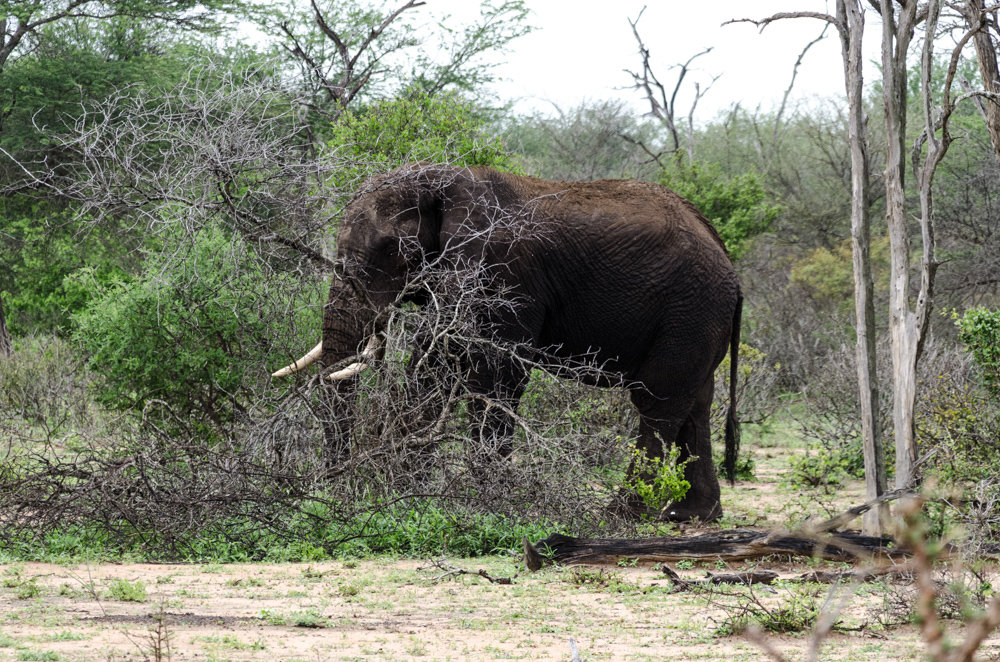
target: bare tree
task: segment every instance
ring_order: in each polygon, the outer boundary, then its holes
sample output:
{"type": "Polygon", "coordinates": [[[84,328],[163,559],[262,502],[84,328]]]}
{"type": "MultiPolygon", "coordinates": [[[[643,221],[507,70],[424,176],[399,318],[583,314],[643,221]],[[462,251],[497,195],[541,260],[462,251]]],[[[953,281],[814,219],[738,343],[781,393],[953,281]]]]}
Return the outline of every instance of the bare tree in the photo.
{"type": "Polygon", "coordinates": [[[304,39],[296,35],[293,25],[285,20],[278,26],[289,42],[283,47],[304,64],[327,98],[328,103],[326,108],[313,104],[313,108],[329,119],[336,119],[376,73],[383,73],[378,68],[383,58],[395,51],[417,43],[413,38],[405,34],[395,34],[391,40],[379,40],[388,29],[404,12],[427,4],[421,1],[410,0],[387,14],[365,31],[365,26],[348,26],[349,33],[345,33],[344,28],[333,26],[315,0],[311,0],[314,20],[321,33],[334,44],[336,52],[334,62],[323,62],[304,39]]]}
{"type": "MultiPolygon", "coordinates": [[[[865,462],[866,500],[875,500],[886,491],[886,470],[880,430],[876,420],[878,409],[878,393],[873,282],[871,267],[869,165],[867,121],[863,106],[862,41],[864,29],[864,8],[858,0],[836,0],[836,16],[806,12],[781,13],[759,21],[751,21],[762,29],[775,20],[804,17],[817,18],[835,26],[840,36],[849,112],[848,135],[851,156],[852,220],[852,250],[855,291],[857,380],[861,406],[862,436],[865,462]]],[[[888,505],[883,503],[864,514],[863,531],[868,535],[881,535],[887,523],[888,505]]]]}
{"type": "MultiPolygon", "coordinates": [[[[887,137],[886,167],[884,179],[891,254],[890,327],[893,361],[893,419],[896,453],[896,487],[907,487],[914,483],[917,455],[914,427],[917,365],[927,338],[936,269],[933,197],[934,176],[952,141],[948,125],[956,104],[964,98],[978,97],[993,98],[989,91],[972,91],[953,99],[951,90],[962,49],[980,29],[979,22],[961,38],[952,50],[940,110],[932,106],[932,63],[941,2],[934,0],[918,7],[918,0],[880,0],[877,4],[882,20],[882,88],[887,137]],[[922,249],[920,261],[920,284],[915,306],[910,306],[910,246],[904,193],[907,83],[907,54],[917,26],[924,23],[921,63],[921,92],[924,126],[912,147],[911,154],[919,188],[922,249]]],[[[858,30],[864,15],[851,15],[864,10],[858,3],[838,5],[838,17],[814,12],[791,12],[776,14],[761,21],[750,21],[762,27],[778,19],[810,17],[833,23],[841,32],[845,50],[845,70],[850,78],[849,55],[852,29],[858,30]]],[[[855,252],[855,282],[864,278],[864,259],[855,252]]],[[[852,213],[853,234],[860,236],[866,223],[852,213]]],[[[860,106],[860,65],[856,64],[858,72],[854,92],[848,87],[849,100],[854,94],[860,106]]],[[[865,129],[861,115],[852,120],[852,132],[865,129]]],[[[852,162],[863,168],[864,152],[853,152],[852,162]]],[[[856,303],[859,317],[867,303],[858,299],[856,303]]],[[[873,360],[859,361],[859,377],[864,365],[875,365],[873,360]]],[[[854,186],[854,197],[867,194],[854,186]]],[[[871,301],[862,290],[855,293],[871,301]]]]}
{"type": "Polygon", "coordinates": [[[914,424],[917,366],[927,340],[937,267],[933,196],[933,184],[936,171],[952,142],[949,121],[958,101],[976,96],[989,97],[989,92],[973,91],[953,99],[952,88],[962,50],[979,30],[978,24],[963,35],[951,51],[940,107],[935,108],[932,92],[934,46],[941,9],[941,0],[932,0],[919,9],[916,0],[899,1],[898,14],[893,0],[880,0],[882,19],[882,60],[883,98],[887,135],[887,153],[885,179],[891,258],[890,304],[890,335],[892,343],[894,396],[893,418],[896,452],[896,487],[907,487],[915,482],[918,457],[914,424]],[[919,190],[922,249],[919,266],[919,288],[915,305],[911,307],[910,245],[904,195],[906,91],[906,56],[915,26],[925,21],[921,54],[921,97],[924,127],[912,146],[911,156],[919,190]]]}
{"type": "Polygon", "coordinates": [[[329,121],[336,120],[358,95],[377,88],[393,75],[406,71],[409,83],[433,95],[451,84],[467,90],[492,79],[489,71],[493,65],[477,61],[482,54],[489,51],[503,52],[510,41],[531,31],[525,23],[528,11],[522,0],[485,1],[478,20],[465,28],[459,37],[454,29],[442,25],[441,43],[449,43],[443,62],[437,62],[422,53],[412,52],[407,65],[400,64],[397,55],[424,42],[411,27],[402,23],[406,15],[427,4],[419,0],[409,0],[390,11],[370,11],[355,13],[343,10],[343,3],[324,4],[321,0],[310,0],[311,15],[280,20],[276,27],[284,41],[283,48],[299,62],[303,69],[302,81],[312,81],[316,93],[309,103],[311,108],[329,121]],[[315,26],[312,32],[300,28],[310,23],[315,26]]]}
{"type": "Polygon", "coordinates": [[[686,62],[670,67],[679,69],[673,88],[669,93],[666,86],[661,83],[653,71],[650,61],[650,52],[643,41],[638,31],[637,26],[645,7],[634,21],[628,20],[638,45],[642,63],[642,73],[624,70],[632,76],[634,83],[633,88],[641,91],[650,105],[650,114],[664,124],[670,134],[672,146],[666,153],[673,153],[679,162],[683,149],[687,154],[689,163],[694,161],[694,116],[698,103],[721,75],[714,76],[703,90],[700,82],[694,82],[694,98],[686,116],[687,126],[686,145],[682,145],[676,106],[678,94],[686,77],[690,73],[692,63],[698,58],[713,51],[711,46],[692,56],[686,62]]]}

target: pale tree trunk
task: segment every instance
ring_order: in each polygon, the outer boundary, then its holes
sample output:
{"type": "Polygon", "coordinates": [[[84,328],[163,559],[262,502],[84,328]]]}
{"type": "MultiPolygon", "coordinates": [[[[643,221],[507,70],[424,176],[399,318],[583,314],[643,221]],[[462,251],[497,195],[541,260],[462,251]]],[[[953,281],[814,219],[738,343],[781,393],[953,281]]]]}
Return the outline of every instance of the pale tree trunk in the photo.
{"type": "Polygon", "coordinates": [[[882,52],[883,100],[887,137],[885,177],[887,223],[889,232],[891,264],[890,291],[890,337],[892,348],[893,382],[893,418],[896,454],[896,488],[905,487],[912,482],[917,458],[913,422],[916,381],[915,377],[917,336],[917,324],[909,304],[909,256],[910,248],[904,204],[905,200],[904,187],[905,165],[903,146],[905,137],[906,97],[906,55],[913,32],[918,0],[905,0],[900,3],[898,18],[895,12],[895,0],[879,0],[882,17],[882,52]]]}
{"type": "MultiPolygon", "coordinates": [[[[845,70],[845,80],[849,109],[849,143],[851,155],[852,191],[852,246],[856,318],[856,357],[861,414],[865,473],[866,502],[874,501],[885,492],[887,487],[884,451],[877,419],[878,401],[876,354],[876,334],[870,249],[870,220],[869,163],[867,123],[863,108],[862,41],[864,29],[864,10],[857,0],[837,0],[837,18],[846,31],[840,30],[845,70]]],[[[880,536],[889,524],[889,503],[880,503],[862,516],[863,535],[880,536]]]]}
{"type": "MultiPolygon", "coordinates": [[[[966,0],[965,15],[969,28],[976,30],[973,39],[984,90],[994,94],[1000,94],[1000,70],[997,59],[996,49],[985,21],[983,0],[966,0]]],[[[982,111],[996,156],[1000,163],[1000,103],[994,100],[988,100],[980,106],[982,111]]]]}
{"type": "Polygon", "coordinates": [[[10,356],[13,350],[11,340],[6,323],[3,306],[2,296],[0,296],[0,356],[10,356]]]}
{"type": "MultiPolygon", "coordinates": [[[[811,18],[823,20],[837,28],[841,40],[846,88],[849,106],[849,143],[851,155],[852,195],[852,246],[857,334],[856,352],[859,392],[862,414],[862,428],[866,484],[866,501],[877,504],[864,514],[863,529],[866,535],[880,535],[889,524],[888,504],[877,499],[887,490],[884,451],[877,421],[878,401],[876,354],[876,336],[870,252],[870,205],[867,121],[863,108],[862,41],[864,29],[864,10],[860,0],[836,0],[836,15],[805,11],[799,12],[783,12],[761,20],[741,19],[731,22],[751,22],[762,29],[774,21],[793,18],[811,18]]],[[[898,133],[906,129],[899,117],[905,118],[905,61],[902,66],[888,69],[895,76],[903,75],[903,94],[894,86],[888,87],[894,107],[899,107],[902,99],[903,114],[897,114],[893,125],[898,133]]],[[[902,139],[897,135],[894,141],[896,172],[902,210],[902,139]]],[[[890,15],[893,7],[888,4],[890,15]]],[[[905,56],[905,43],[902,50],[905,56]]]]}

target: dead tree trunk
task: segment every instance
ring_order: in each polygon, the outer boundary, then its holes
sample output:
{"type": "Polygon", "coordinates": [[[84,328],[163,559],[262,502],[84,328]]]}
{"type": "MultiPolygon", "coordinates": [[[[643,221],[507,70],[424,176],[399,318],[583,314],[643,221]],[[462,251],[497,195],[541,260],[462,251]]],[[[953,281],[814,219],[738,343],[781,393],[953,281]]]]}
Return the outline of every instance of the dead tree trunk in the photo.
{"type": "MultiPolygon", "coordinates": [[[[875,502],[886,490],[885,460],[879,428],[875,419],[878,409],[878,394],[876,374],[875,325],[870,249],[870,204],[867,120],[863,107],[862,42],[864,27],[864,9],[858,0],[836,0],[836,15],[812,12],[783,12],[762,20],[742,19],[733,22],[750,22],[763,29],[773,21],[794,18],[812,18],[821,20],[836,27],[841,40],[846,89],[849,106],[849,143],[851,155],[852,190],[852,244],[857,332],[856,352],[859,394],[861,403],[866,485],[866,501],[875,502]]],[[[863,516],[863,533],[880,537],[888,521],[888,504],[879,501],[877,506],[863,516]]]]}
{"type": "MultiPolygon", "coordinates": [[[[958,100],[952,100],[951,91],[962,50],[979,30],[978,23],[963,36],[952,50],[939,109],[935,107],[932,96],[933,48],[941,7],[941,0],[932,0],[918,13],[916,0],[902,1],[898,20],[893,16],[893,0],[881,0],[883,19],[883,96],[888,137],[888,149],[885,179],[891,260],[890,313],[894,391],[893,414],[896,449],[896,488],[910,487],[916,480],[917,449],[914,426],[917,367],[927,338],[937,269],[933,201],[933,183],[937,168],[952,143],[948,122],[958,100]],[[910,306],[910,273],[908,223],[903,205],[903,153],[898,147],[905,131],[906,54],[916,23],[925,20],[920,69],[924,128],[913,145],[911,154],[919,191],[922,248],[919,266],[919,288],[915,304],[910,306]]],[[[991,98],[989,92],[978,91],[959,98],[977,95],[991,98]]]]}
{"type": "MultiPolygon", "coordinates": [[[[866,501],[876,500],[887,489],[885,460],[880,429],[877,423],[878,401],[874,291],[870,253],[870,218],[869,161],[867,123],[863,108],[862,41],[864,29],[864,10],[856,0],[837,0],[837,18],[842,28],[841,38],[849,112],[849,142],[852,165],[852,247],[856,319],[856,357],[861,416],[865,470],[866,501]]],[[[881,537],[888,523],[889,511],[888,504],[884,502],[864,514],[862,530],[865,535],[881,537]]]]}
{"type": "Polygon", "coordinates": [[[886,121],[887,149],[884,181],[886,191],[887,223],[889,232],[891,264],[890,295],[890,335],[892,350],[893,382],[893,418],[896,454],[896,488],[907,487],[913,482],[917,459],[914,428],[914,416],[916,381],[916,353],[918,329],[915,315],[909,304],[910,270],[910,247],[905,209],[905,161],[903,147],[905,136],[906,106],[906,56],[916,23],[917,0],[903,0],[896,15],[895,0],[879,0],[882,18],[882,45],[881,50],[884,116],[886,121]]]}

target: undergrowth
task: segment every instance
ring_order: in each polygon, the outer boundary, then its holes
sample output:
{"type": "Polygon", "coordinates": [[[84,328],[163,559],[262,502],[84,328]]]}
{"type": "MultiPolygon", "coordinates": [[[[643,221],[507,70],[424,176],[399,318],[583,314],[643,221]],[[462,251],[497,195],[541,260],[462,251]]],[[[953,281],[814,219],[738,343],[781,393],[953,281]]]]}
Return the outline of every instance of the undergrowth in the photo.
{"type": "Polygon", "coordinates": [[[141,535],[134,536],[129,544],[121,544],[96,527],[68,524],[60,529],[31,537],[27,535],[7,540],[0,552],[0,562],[33,561],[37,562],[118,561],[132,562],[177,560],[204,563],[281,562],[305,562],[366,557],[377,554],[419,557],[444,554],[466,557],[481,556],[519,547],[523,536],[536,541],[560,529],[547,522],[520,522],[499,514],[462,513],[453,509],[448,510],[430,500],[409,499],[373,511],[367,518],[347,524],[331,523],[320,527],[300,514],[289,517],[283,534],[261,530],[255,535],[235,539],[224,534],[225,526],[204,533],[190,543],[182,557],[170,555],[141,535]]]}

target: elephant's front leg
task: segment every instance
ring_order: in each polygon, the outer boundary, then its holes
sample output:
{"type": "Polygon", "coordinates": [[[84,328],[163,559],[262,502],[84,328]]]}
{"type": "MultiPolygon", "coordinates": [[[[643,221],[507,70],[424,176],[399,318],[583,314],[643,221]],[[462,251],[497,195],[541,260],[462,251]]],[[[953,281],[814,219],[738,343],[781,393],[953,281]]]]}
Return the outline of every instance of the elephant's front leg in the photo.
{"type": "Polygon", "coordinates": [[[475,446],[470,455],[474,473],[483,474],[495,471],[499,461],[507,458],[513,451],[513,435],[515,423],[510,413],[516,410],[518,403],[527,383],[528,375],[519,362],[511,358],[489,361],[484,357],[477,357],[467,382],[468,388],[480,397],[472,399],[468,408],[471,428],[471,439],[475,446]]]}
{"type": "Polygon", "coordinates": [[[324,439],[323,457],[327,469],[331,470],[341,466],[351,458],[351,438],[357,411],[357,388],[354,380],[342,380],[324,386],[322,392],[322,401],[321,422],[324,439]]]}

